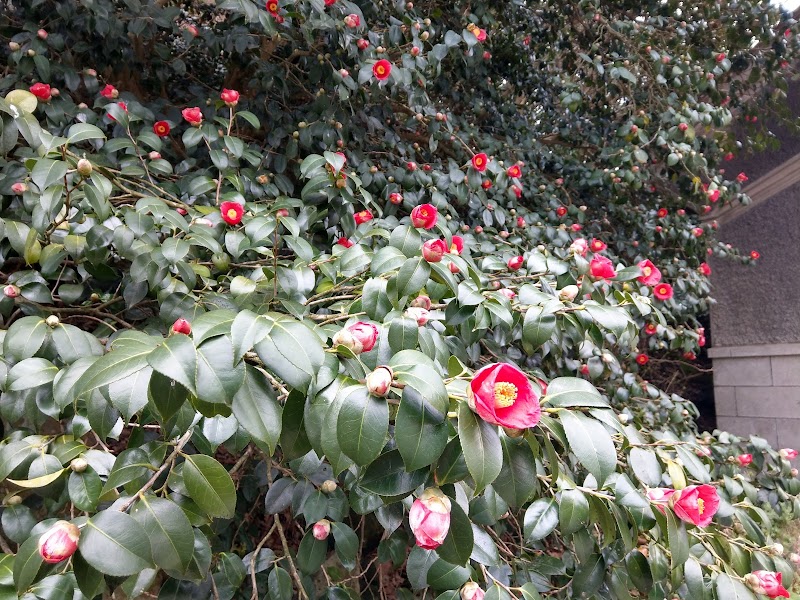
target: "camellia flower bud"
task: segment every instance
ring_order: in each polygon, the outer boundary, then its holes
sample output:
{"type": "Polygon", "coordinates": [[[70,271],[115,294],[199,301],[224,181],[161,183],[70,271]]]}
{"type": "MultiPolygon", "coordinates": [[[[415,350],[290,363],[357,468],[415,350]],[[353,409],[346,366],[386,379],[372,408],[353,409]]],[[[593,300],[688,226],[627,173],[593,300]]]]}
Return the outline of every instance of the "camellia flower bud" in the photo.
{"type": "Polygon", "coordinates": [[[524,259],[523,256],[516,256],[508,260],[507,265],[510,270],[515,271],[521,268],[524,263],[524,259]]]}
{"type": "Polygon", "coordinates": [[[428,321],[430,317],[429,311],[425,308],[412,306],[406,310],[406,316],[415,320],[420,327],[424,326],[428,321]]]}
{"type": "Polygon", "coordinates": [[[80,535],[80,530],[73,524],[63,520],[57,522],[46,532],[40,536],[38,543],[38,551],[44,562],[52,564],[58,563],[72,556],[77,549],[80,535]]]}
{"type": "Polygon", "coordinates": [[[579,291],[578,285],[567,285],[559,291],[559,298],[563,301],[573,301],[577,295],[579,291]]]}
{"type": "Polygon", "coordinates": [[[443,257],[448,251],[446,243],[440,239],[433,239],[425,242],[422,247],[422,257],[428,262],[432,263],[441,261],[443,257]]]}
{"type": "Polygon", "coordinates": [[[782,585],[782,573],[760,570],[747,574],[744,578],[745,583],[756,593],[765,595],[771,598],[783,597],[790,598],[790,594],[782,585]]]}
{"type": "Polygon", "coordinates": [[[21,47],[19,43],[12,41],[13,42],[9,42],[9,49],[12,51],[18,51],[21,47]]]}
{"type": "Polygon", "coordinates": [[[235,107],[238,103],[240,96],[239,92],[235,90],[223,89],[220,95],[221,100],[229,107],[235,107]]]}
{"type": "Polygon", "coordinates": [[[20,294],[20,288],[15,285],[11,284],[7,284],[3,289],[4,295],[9,298],[17,298],[20,294]]]}
{"type": "Polygon", "coordinates": [[[450,527],[451,500],[437,488],[428,488],[414,501],[409,513],[409,523],[416,540],[417,545],[424,549],[436,549],[444,542],[450,527]]]}
{"type": "Polygon", "coordinates": [[[485,593],[476,582],[469,581],[461,588],[460,593],[461,600],[484,600],[485,593]]]}
{"type": "Polygon", "coordinates": [[[73,472],[80,473],[85,472],[88,467],[88,463],[85,459],[81,458],[74,458],[70,463],[70,468],[73,472]]]}
{"type": "Polygon", "coordinates": [[[338,487],[338,483],[334,480],[331,479],[324,481],[320,487],[320,489],[323,493],[328,494],[335,492],[338,487]]]}
{"type": "Polygon", "coordinates": [[[787,460],[791,460],[795,459],[798,455],[798,451],[794,449],[790,448],[784,448],[778,451],[781,457],[787,460]]]}
{"type": "Polygon", "coordinates": [[[330,534],[331,528],[331,523],[326,519],[321,519],[314,524],[313,529],[313,537],[317,540],[321,541],[327,539],[330,534]]]}
{"type": "Polygon", "coordinates": [[[390,367],[384,366],[379,366],[366,376],[366,386],[370,394],[380,397],[384,397],[387,396],[393,380],[393,373],[390,367]]]}
{"type": "Polygon", "coordinates": [[[378,330],[376,326],[370,323],[359,321],[338,332],[333,336],[333,343],[334,347],[341,345],[349,349],[355,354],[359,354],[372,350],[378,338],[378,330]]]}
{"type": "Polygon", "coordinates": [[[796,478],[800,472],[796,468],[792,468],[790,471],[790,474],[791,476],[796,478]]]}
{"type": "Polygon", "coordinates": [[[172,332],[181,334],[190,335],[192,330],[189,322],[185,319],[181,317],[176,320],[172,326],[172,332]]]}
{"type": "Polygon", "coordinates": [[[78,173],[84,177],[89,177],[93,171],[93,167],[91,162],[85,158],[81,158],[77,164],[77,169],[78,173]]]}
{"type": "Polygon", "coordinates": [[[45,320],[46,325],[51,328],[53,328],[57,327],[60,323],[60,319],[55,315],[49,315],[45,320]]]}
{"type": "Polygon", "coordinates": [[[27,185],[28,184],[26,184],[22,182],[17,182],[13,184],[12,184],[11,188],[14,193],[17,194],[21,194],[25,192],[29,189],[27,185]]]}

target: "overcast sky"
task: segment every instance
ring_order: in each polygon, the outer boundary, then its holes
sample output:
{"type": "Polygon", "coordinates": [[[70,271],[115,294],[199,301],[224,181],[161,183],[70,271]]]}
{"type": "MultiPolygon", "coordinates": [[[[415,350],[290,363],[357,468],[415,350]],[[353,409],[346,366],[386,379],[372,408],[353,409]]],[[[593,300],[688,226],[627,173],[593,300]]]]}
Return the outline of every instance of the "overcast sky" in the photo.
{"type": "Polygon", "coordinates": [[[800,0],[783,0],[783,1],[779,3],[786,8],[788,10],[793,10],[800,6],[800,0]]]}

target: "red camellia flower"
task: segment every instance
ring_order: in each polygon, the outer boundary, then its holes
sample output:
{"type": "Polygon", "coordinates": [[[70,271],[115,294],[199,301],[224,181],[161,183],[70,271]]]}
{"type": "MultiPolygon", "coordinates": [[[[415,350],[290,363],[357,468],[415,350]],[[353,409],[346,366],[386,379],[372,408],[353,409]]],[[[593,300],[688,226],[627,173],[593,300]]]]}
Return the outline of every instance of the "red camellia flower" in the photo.
{"type": "Polygon", "coordinates": [[[760,257],[760,253],[757,251],[754,250],[750,252],[750,257],[754,260],[758,260],[760,257]]]}
{"type": "Polygon", "coordinates": [[[45,101],[49,101],[51,97],[51,89],[50,85],[43,83],[37,83],[29,87],[30,92],[39,99],[45,101]]]}
{"type": "Polygon", "coordinates": [[[402,203],[403,202],[403,198],[402,194],[395,192],[389,194],[389,199],[392,204],[398,205],[402,203]]]}
{"type": "Polygon", "coordinates": [[[782,585],[782,573],[762,570],[758,570],[748,574],[744,578],[745,582],[755,593],[765,595],[771,598],[776,598],[780,597],[787,598],[791,597],[790,593],[782,585]]]}
{"type": "Polygon", "coordinates": [[[638,281],[648,286],[657,284],[661,278],[661,271],[649,260],[643,260],[637,264],[643,274],[637,278],[638,281]]]}
{"type": "Polygon", "coordinates": [[[425,242],[422,247],[422,256],[428,263],[440,262],[448,250],[445,242],[441,239],[433,239],[425,242]]]}
{"type": "Polygon", "coordinates": [[[592,239],[589,245],[590,250],[595,253],[604,251],[608,247],[605,243],[600,240],[596,239],[592,239]]]}
{"type": "Polygon", "coordinates": [[[567,208],[563,206],[559,206],[556,210],[556,213],[558,217],[562,217],[566,215],[567,213],[567,208]]]}
{"type": "Polygon", "coordinates": [[[738,182],[743,183],[749,180],[749,179],[744,172],[740,172],[737,176],[737,178],[736,178],[738,182]]]}
{"type": "Polygon", "coordinates": [[[486,366],[475,372],[467,392],[469,406],[485,421],[492,424],[519,430],[535,426],[539,421],[541,413],[538,399],[527,376],[515,366],[507,363],[495,363],[486,366]]]}
{"type": "Polygon", "coordinates": [[[719,507],[720,500],[716,488],[711,485],[706,484],[689,486],[681,490],[676,491],[670,498],[670,503],[676,515],[682,520],[700,527],[707,527],[711,522],[719,507]]]}
{"type": "Polygon", "coordinates": [[[798,455],[798,451],[794,449],[790,448],[784,448],[779,451],[781,457],[787,460],[791,460],[795,459],[798,455]]]}
{"type": "Polygon", "coordinates": [[[660,208],[657,212],[657,216],[660,218],[665,218],[668,214],[668,210],[665,208],[660,208]]]}
{"type": "Polygon", "coordinates": [[[522,217],[517,217],[516,224],[518,228],[523,228],[526,226],[526,222],[524,218],[522,217]]]}
{"type": "Polygon", "coordinates": [[[357,47],[361,50],[366,50],[369,46],[370,45],[368,40],[364,39],[360,39],[355,43],[357,43],[357,47]]]}
{"type": "Polygon", "coordinates": [[[169,123],[166,121],[162,120],[154,123],[153,130],[156,135],[160,137],[164,137],[168,136],[171,130],[169,123]]]}
{"type": "Polygon", "coordinates": [[[358,225],[371,221],[374,217],[370,210],[366,209],[365,210],[355,213],[354,216],[355,223],[358,225]]]}
{"type": "Polygon", "coordinates": [[[451,500],[436,488],[428,488],[414,501],[409,512],[409,523],[416,540],[416,544],[421,548],[431,550],[438,548],[444,541],[447,536],[450,526],[451,500]]]}
{"type": "Polygon", "coordinates": [[[107,84],[100,92],[101,96],[107,99],[115,99],[119,97],[119,92],[112,84],[107,84]]]}
{"type": "Polygon", "coordinates": [[[744,467],[750,465],[753,460],[752,454],[746,453],[748,454],[741,454],[736,457],[736,461],[737,461],[739,465],[744,467]]]}
{"type": "Polygon", "coordinates": [[[279,6],[279,2],[276,0],[267,0],[266,5],[266,9],[274,16],[278,16],[279,6]]]}
{"type": "Polygon", "coordinates": [[[337,241],[336,243],[341,246],[345,248],[349,248],[353,246],[354,244],[352,241],[345,237],[340,237],[337,241]]]}
{"type": "Polygon", "coordinates": [[[515,256],[508,260],[507,266],[510,270],[515,271],[521,268],[524,262],[523,256],[515,256]]]}
{"type": "Polygon", "coordinates": [[[224,89],[221,91],[220,97],[227,106],[232,107],[237,106],[240,96],[239,92],[235,90],[224,89]]]}
{"type": "Polygon", "coordinates": [[[726,54],[724,53],[718,53],[715,58],[717,62],[721,62],[726,58],[726,54]]]}
{"type": "Polygon", "coordinates": [[[603,256],[597,255],[592,258],[590,265],[590,272],[592,277],[596,279],[612,279],[617,275],[611,260],[603,256]]]}
{"type": "Polygon", "coordinates": [[[237,225],[241,222],[244,211],[244,206],[237,202],[227,201],[220,204],[220,212],[223,219],[228,225],[237,225]]]}
{"type": "Polygon", "coordinates": [[[192,107],[190,108],[186,108],[182,110],[182,116],[187,122],[193,126],[199,126],[203,120],[203,116],[202,112],[199,107],[192,107]]]}
{"type": "Polygon", "coordinates": [[[657,332],[657,325],[653,323],[648,323],[647,325],[646,323],[644,330],[647,335],[655,335],[657,332]]]}
{"type": "Polygon", "coordinates": [[[72,556],[77,549],[80,535],[80,530],[73,524],[62,520],[56,522],[50,529],[40,536],[38,543],[38,550],[41,557],[46,563],[53,564],[58,563],[72,556]]]}
{"type": "Polygon", "coordinates": [[[695,352],[688,351],[683,354],[683,358],[686,360],[690,361],[694,361],[696,358],[695,352]]]}
{"type": "Polygon", "coordinates": [[[487,179],[482,182],[481,187],[485,190],[487,190],[491,188],[492,186],[492,181],[487,179]]]}
{"type": "Polygon", "coordinates": [[[702,275],[706,276],[710,276],[712,271],[710,265],[709,267],[708,263],[702,262],[698,269],[702,275]]]}
{"type": "Polygon", "coordinates": [[[718,188],[707,193],[707,195],[709,199],[712,203],[714,203],[718,201],[720,196],[720,191],[718,188]]]}
{"type": "Polygon", "coordinates": [[[647,354],[642,353],[637,355],[635,360],[638,364],[643,366],[647,364],[649,362],[649,358],[647,354]]]}
{"type": "Polygon", "coordinates": [[[653,292],[655,297],[659,300],[669,300],[673,295],[673,289],[671,285],[666,283],[660,283],[654,287],[653,292]]]}
{"type": "Polygon", "coordinates": [[[509,167],[506,172],[509,177],[513,178],[517,178],[521,177],[522,174],[521,169],[518,165],[514,165],[510,167],[509,167]]]}
{"type": "Polygon", "coordinates": [[[457,235],[453,235],[451,241],[450,249],[450,253],[453,254],[459,255],[463,252],[464,246],[464,242],[462,237],[457,235]]]}
{"type": "Polygon", "coordinates": [[[374,75],[378,80],[383,81],[387,79],[390,75],[392,69],[392,65],[389,61],[385,59],[381,59],[374,64],[372,70],[374,75]]]}
{"type": "Polygon", "coordinates": [[[479,153],[472,157],[471,161],[473,168],[479,172],[483,172],[486,170],[488,163],[488,156],[484,153],[479,153]]]}
{"type": "Polygon", "coordinates": [[[324,2],[326,6],[330,6],[336,3],[336,0],[324,0],[324,2]]]}
{"type": "Polygon", "coordinates": [[[185,319],[181,317],[176,320],[172,326],[172,332],[186,335],[190,335],[192,330],[189,322],[185,319]]]}
{"type": "Polygon", "coordinates": [[[412,224],[417,228],[432,229],[436,224],[438,216],[438,212],[437,208],[430,204],[426,204],[415,206],[410,215],[412,224]]]}
{"type": "Polygon", "coordinates": [[[360,26],[360,16],[354,13],[351,13],[344,18],[344,23],[350,28],[356,28],[360,26]]]}

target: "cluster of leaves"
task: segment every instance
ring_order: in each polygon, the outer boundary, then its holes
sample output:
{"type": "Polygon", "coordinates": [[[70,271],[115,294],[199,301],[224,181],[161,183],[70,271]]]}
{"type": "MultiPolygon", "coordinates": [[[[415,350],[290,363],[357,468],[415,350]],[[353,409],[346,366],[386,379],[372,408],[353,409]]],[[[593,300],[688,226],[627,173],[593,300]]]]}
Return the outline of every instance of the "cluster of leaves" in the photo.
{"type": "Polygon", "coordinates": [[[146,591],[165,598],[409,597],[429,587],[449,599],[471,578],[496,598],[599,597],[754,598],[741,579],[753,570],[780,571],[789,586],[793,568],[771,543],[772,516],[800,516],[800,484],[789,463],[755,437],[749,442],[755,461],[746,469],[730,461],[744,449],[728,435],[698,437],[692,405],[641,380],[633,356],[646,350],[696,351],[710,286],[700,267],[710,252],[738,254],[715,240],[713,224],[700,219],[715,189],[721,202],[741,201],[741,181],[719,168],[740,143],[727,125],[779,99],[795,49],[793,21],[758,2],[683,8],[677,3],[490,3],[301,1],[279,3],[278,18],[249,0],[188,3],[36,0],[10,3],[0,19],[7,73],[0,83],[0,192],[2,199],[0,262],[4,279],[0,414],[4,430],[0,474],[4,489],[0,597],[93,598],[108,590],[134,598],[146,591]],[[467,388],[476,367],[509,360],[548,385],[540,423],[522,434],[489,425],[468,409],[467,388]],[[647,488],[715,484],[722,501],[713,525],[702,530],[652,507],[647,488]],[[435,485],[452,499],[450,534],[436,551],[415,547],[406,514],[414,495],[435,485]],[[80,547],[66,568],[41,563],[37,538],[59,517],[81,526],[80,547]],[[588,258],[569,248],[576,237],[597,238],[620,269],[612,280],[591,278],[588,258]],[[362,319],[380,331],[374,349],[358,354],[331,342],[340,329],[362,319]],[[638,279],[644,257],[657,264],[676,296],[661,302],[638,279]],[[423,258],[423,242],[460,236],[465,248],[434,263],[423,258]],[[370,395],[364,379],[385,364],[395,377],[387,398],[370,395]],[[414,228],[408,213],[423,202],[439,210],[435,228],[414,228]],[[420,294],[433,303],[424,320],[407,310],[420,294]],[[332,520],[332,541],[315,539],[312,524],[332,520]],[[181,109],[201,106],[202,121],[187,124],[181,109]],[[222,87],[240,90],[238,106],[219,98],[222,87]],[[224,202],[243,207],[241,221],[219,211],[224,202]],[[385,81],[372,72],[378,58],[392,63],[385,81]],[[178,318],[191,322],[191,334],[169,332],[178,318]],[[25,91],[37,81],[53,87],[38,98],[25,91]],[[478,152],[491,156],[485,171],[469,161],[478,152]]]}

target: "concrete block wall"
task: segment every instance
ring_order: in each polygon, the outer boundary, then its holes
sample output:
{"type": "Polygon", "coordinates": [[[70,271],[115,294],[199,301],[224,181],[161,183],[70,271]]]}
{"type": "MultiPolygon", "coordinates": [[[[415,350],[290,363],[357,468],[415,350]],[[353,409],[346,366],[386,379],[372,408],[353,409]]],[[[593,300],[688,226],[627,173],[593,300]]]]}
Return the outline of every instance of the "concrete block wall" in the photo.
{"type": "Polygon", "coordinates": [[[742,436],[756,435],[765,438],[775,448],[790,447],[800,449],[800,344],[766,344],[753,346],[733,346],[710,348],[709,355],[713,360],[716,416],[718,428],[742,436]]]}

